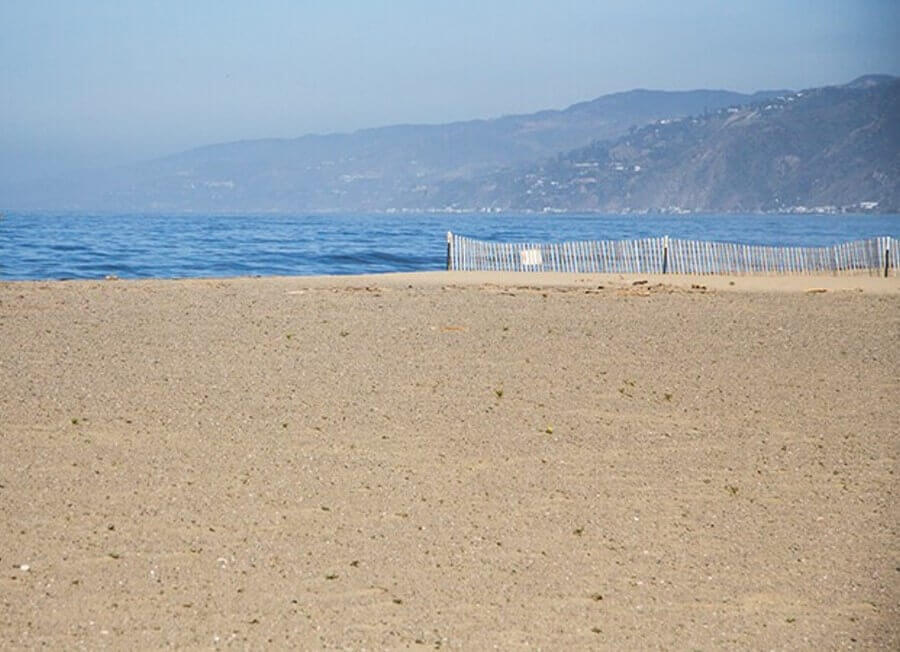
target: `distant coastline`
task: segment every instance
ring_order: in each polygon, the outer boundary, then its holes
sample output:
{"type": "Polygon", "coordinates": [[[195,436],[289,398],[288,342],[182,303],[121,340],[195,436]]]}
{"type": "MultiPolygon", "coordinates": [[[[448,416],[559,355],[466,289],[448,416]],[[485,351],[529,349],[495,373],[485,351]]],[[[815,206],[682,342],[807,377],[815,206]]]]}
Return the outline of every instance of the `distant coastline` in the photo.
{"type": "Polygon", "coordinates": [[[900,144],[894,125],[900,122],[900,78],[869,74],[844,85],[794,91],[776,90],[747,94],[709,90],[671,92],[638,90],[604,96],[559,110],[440,125],[398,125],[343,134],[226,143],[202,147],[141,164],[74,175],[22,186],[4,193],[5,206],[28,210],[193,212],[416,213],[464,213],[473,212],[639,214],[900,213],[900,144]]]}

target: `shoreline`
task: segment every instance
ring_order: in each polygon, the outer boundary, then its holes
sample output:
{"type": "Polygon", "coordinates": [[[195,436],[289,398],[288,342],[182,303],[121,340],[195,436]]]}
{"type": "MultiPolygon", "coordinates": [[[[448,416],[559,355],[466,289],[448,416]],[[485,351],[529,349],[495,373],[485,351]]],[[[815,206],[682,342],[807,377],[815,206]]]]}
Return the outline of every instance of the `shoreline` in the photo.
{"type": "Polygon", "coordinates": [[[350,287],[363,284],[388,287],[457,285],[463,287],[475,287],[486,285],[509,287],[529,286],[534,287],[581,288],[592,289],[601,284],[605,288],[621,289],[642,284],[683,289],[694,289],[698,285],[710,290],[744,292],[802,293],[820,290],[835,292],[859,292],[875,294],[900,294],[900,276],[883,277],[867,272],[852,274],[762,275],[614,274],[538,272],[422,271],[343,275],[141,278],[21,280],[0,280],[0,285],[87,285],[119,283],[129,285],[161,283],[205,284],[223,282],[244,284],[257,282],[288,283],[311,287],[350,287]]]}

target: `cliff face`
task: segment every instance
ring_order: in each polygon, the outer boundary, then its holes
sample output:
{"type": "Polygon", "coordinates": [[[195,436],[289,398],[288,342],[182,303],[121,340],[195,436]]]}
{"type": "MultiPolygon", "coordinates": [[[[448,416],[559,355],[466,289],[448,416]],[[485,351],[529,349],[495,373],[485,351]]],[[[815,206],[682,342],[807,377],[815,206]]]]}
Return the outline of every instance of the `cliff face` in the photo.
{"type": "Polygon", "coordinates": [[[808,90],[740,107],[725,108],[708,115],[658,121],[617,140],[597,142],[529,167],[497,174],[469,189],[459,186],[448,193],[448,201],[463,201],[464,194],[474,195],[476,203],[504,208],[624,211],[660,210],[752,211],[830,209],[900,211],[900,80],[890,80],[808,90]]]}

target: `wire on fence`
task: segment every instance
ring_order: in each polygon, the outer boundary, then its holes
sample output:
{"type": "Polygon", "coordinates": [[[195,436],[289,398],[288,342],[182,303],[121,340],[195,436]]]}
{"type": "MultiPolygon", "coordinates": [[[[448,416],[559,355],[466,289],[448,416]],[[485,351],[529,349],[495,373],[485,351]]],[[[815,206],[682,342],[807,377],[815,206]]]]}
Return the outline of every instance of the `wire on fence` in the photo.
{"type": "Polygon", "coordinates": [[[867,273],[871,275],[897,276],[900,268],[900,240],[888,236],[843,243],[827,247],[779,247],[678,239],[668,237],[622,240],[581,241],[554,243],[504,243],[479,240],[447,232],[447,269],[459,271],[526,271],[592,273],[667,273],[701,275],[718,274],[769,274],[867,273]]]}

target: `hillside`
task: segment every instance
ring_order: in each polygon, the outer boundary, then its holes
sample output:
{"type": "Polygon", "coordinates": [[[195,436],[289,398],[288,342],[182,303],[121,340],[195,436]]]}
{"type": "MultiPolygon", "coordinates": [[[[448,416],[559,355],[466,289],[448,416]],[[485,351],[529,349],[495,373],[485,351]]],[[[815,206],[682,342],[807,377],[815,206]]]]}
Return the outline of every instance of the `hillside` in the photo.
{"type": "Polygon", "coordinates": [[[131,167],[82,175],[36,185],[2,201],[5,207],[47,209],[178,212],[511,210],[516,211],[603,211],[607,212],[682,211],[861,211],[900,212],[900,79],[870,74],[843,86],[742,95],[725,91],[634,91],[609,95],[562,110],[442,125],[399,125],[344,134],[310,135],[291,140],[261,140],[212,145],[131,167]]]}
{"type": "Polygon", "coordinates": [[[843,86],[813,89],[685,119],[663,119],[616,140],[598,141],[534,165],[491,175],[476,182],[447,184],[432,200],[440,204],[522,210],[613,211],[828,211],[855,210],[900,211],[900,79],[870,76],[843,86]]]}
{"type": "Polygon", "coordinates": [[[2,203],[8,207],[61,208],[81,210],[242,211],[371,210],[424,206],[437,188],[459,180],[470,180],[505,169],[535,162],[595,141],[620,137],[631,129],[659,119],[690,115],[778,95],[782,90],[747,95],[726,91],[664,91],[636,90],[604,96],[560,110],[440,125],[400,125],[359,131],[351,134],[309,135],[294,139],[272,139],[212,145],[126,168],[87,173],[25,187],[2,203]]]}

